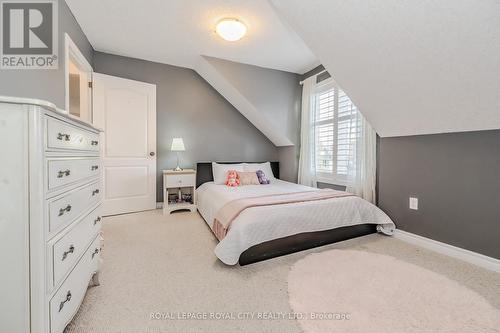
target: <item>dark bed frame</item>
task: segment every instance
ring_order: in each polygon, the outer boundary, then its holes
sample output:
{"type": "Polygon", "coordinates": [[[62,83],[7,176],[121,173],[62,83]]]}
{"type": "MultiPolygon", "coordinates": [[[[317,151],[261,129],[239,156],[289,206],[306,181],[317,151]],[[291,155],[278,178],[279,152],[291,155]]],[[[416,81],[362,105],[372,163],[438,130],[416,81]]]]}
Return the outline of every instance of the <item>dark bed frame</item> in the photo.
{"type": "MultiPolygon", "coordinates": [[[[246,250],[240,255],[239,262],[241,266],[309,249],[346,240],[374,233],[376,232],[376,225],[372,224],[362,224],[359,225],[343,227],[322,231],[302,233],[273,240],[261,243],[253,246],[246,250]]],[[[200,187],[203,183],[213,181],[213,176],[211,162],[202,162],[197,164],[196,183],[196,187],[200,187]]],[[[270,162],[274,177],[279,179],[279,162],[270,162]]],[[[235,164],[243,162],[216,162],[223,164],[235,164]]]]}

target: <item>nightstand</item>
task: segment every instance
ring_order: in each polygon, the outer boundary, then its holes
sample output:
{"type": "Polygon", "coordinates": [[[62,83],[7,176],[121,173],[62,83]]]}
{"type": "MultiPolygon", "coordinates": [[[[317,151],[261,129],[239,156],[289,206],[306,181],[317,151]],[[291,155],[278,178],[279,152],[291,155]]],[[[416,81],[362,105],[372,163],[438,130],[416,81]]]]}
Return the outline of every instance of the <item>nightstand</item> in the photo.
{"type": "Polygon", "coordinates": [[[163,214],[169,214],[174,211],[181,210],[189,210],[192,212],[196,212],[196,199],[195,195],[196,183],[196,171],[192,169],[185,169],[180,171],[168,170],[163,170],[163,191],[164,195],[163,210],[163,214]]]}

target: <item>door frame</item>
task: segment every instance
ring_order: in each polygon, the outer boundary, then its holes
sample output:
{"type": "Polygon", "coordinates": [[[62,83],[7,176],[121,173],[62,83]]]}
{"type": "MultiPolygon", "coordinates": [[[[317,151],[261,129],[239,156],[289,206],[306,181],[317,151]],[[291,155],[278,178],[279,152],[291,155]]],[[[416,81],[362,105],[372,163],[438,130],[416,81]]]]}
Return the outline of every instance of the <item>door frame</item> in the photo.
{"type": "MultiPolygon", "coordinates": [[[[86,58],[82,53],[78,47],[71,38],[69,34],[65,32],[64,50],[65,62],[64,60],[65,83],[65,109],[68,113],[70,108],[69,80],[70,68],[69,64],[70,56],[72,56],[79,66],[85,71],[89,74],[90,79],[89,83],[92,83],[93,68],[86,58]]],[[[88,86],[90,99],[89,104],[89,115],[90,119],[86,119],[89,123],[93,123],[93,95],[92,91],[91,86],[88,86]]]]}

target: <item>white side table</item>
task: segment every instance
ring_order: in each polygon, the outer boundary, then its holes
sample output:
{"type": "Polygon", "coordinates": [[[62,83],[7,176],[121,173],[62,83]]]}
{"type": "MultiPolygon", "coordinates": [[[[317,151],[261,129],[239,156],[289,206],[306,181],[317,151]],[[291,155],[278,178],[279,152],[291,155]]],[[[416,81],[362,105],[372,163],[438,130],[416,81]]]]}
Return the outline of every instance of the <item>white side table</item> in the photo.
{"type": "Polygon", "coordinates": [[[195,194],[196,184],[196,171],[192,169],[185,169],[180,171],[168,170],[163,170],[163,192],[164,196],[163,209],[163,214],[169,214],[173,211],[182,210],[189,210],[192,212],[196,212],[196,198],[195,194]]]}

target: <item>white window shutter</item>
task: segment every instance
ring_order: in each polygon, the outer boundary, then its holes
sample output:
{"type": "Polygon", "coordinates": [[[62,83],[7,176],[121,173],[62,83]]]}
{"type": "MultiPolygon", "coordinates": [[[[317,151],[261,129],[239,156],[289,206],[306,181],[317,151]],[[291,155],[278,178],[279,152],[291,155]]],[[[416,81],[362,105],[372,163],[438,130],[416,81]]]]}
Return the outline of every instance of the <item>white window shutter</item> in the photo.
{"type": "Polygon", "coordinates": [[[361,129],[361,124],[357,109],[348,96],[337,86],[333,80],[318,85],[316,92],[316,106],[314,112],[315,141],[316,171],[320,180],[323,179],[340,184],[344,184],[347,180],[347,176],[356,167],[355,154],[355,145],[361,129]]]}

